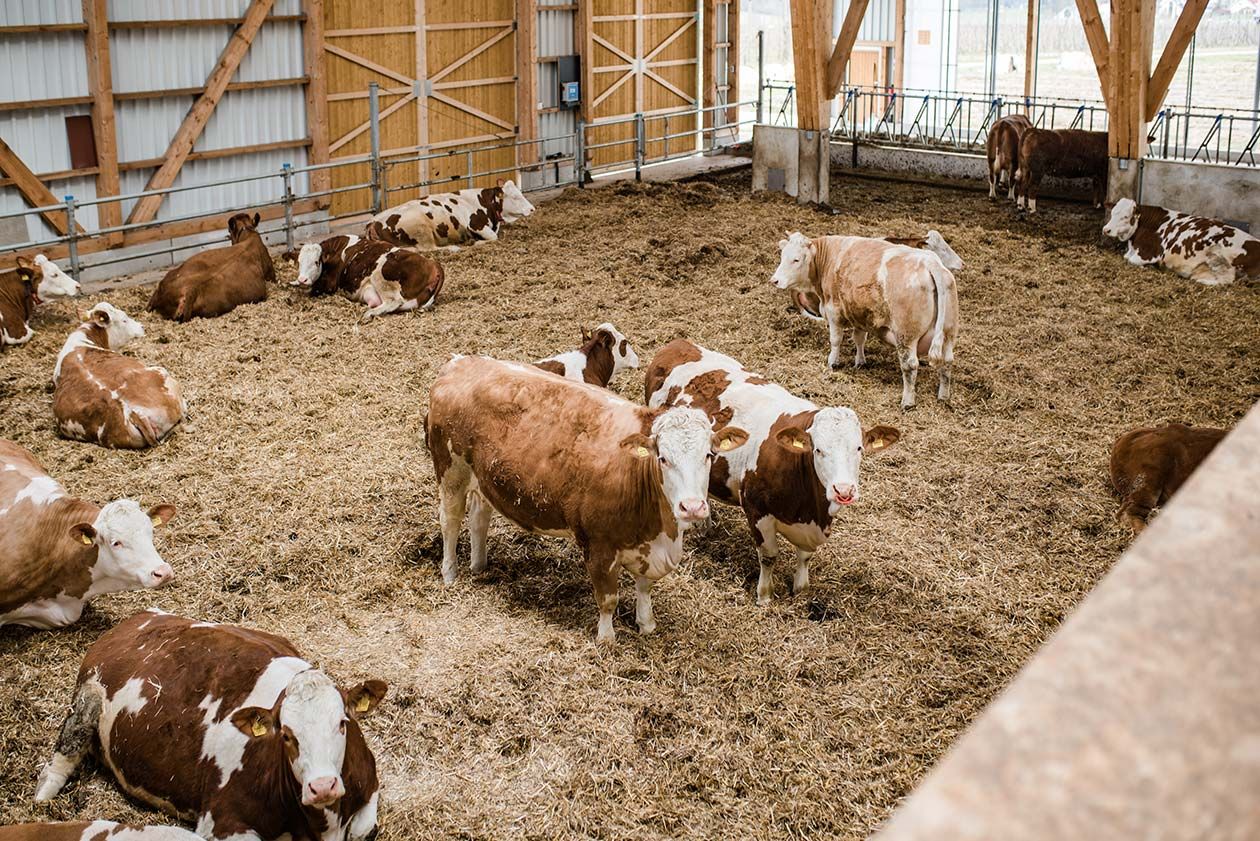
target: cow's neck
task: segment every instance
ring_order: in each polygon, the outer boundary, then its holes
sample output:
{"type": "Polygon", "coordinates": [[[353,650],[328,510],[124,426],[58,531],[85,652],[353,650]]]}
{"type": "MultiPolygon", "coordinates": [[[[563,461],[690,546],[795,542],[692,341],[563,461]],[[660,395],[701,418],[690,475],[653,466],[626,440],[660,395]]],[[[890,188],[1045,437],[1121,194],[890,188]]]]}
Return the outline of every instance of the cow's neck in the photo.
{"type": "Polygon", "coordinates": [[[105,327],[94,321],[82,323],[79,328],[70,334],[58,356],[54,371],[54,383],[59,379],[63,362],[68,355],[80,348],[88,349],[109,350],[109,343],[108,332],[105,327]]]}
{"type": "Polygon", "coordinates": [[[62,496],[45,503],[41,515],[40,527],[52,544],[44,559],[47,572],[70,581],[85,575],[90,578],[86,593],[81,594],[85,599],[106,592],[116,592],[124,587],[111,585],[112,581],[109,570],[99,563],[99,549],[95,544],[87,545],[77,542],[70,534],[72,528],[79,524],[94,525],[100,513],[100,507],[81,499],[68,496],[62,496]],[[51,551],[52,546],[69,546],[69,551],[51,551]]]}
{"type": "Polygon", "coordinates": [[[615,369],[615,362],[611,348],[597,338],[593,338],[580,349],[587,360],[584,371],[584,378],[589,382],[593,380],[606,387],[610,381],[615,369]]]}
{"type": "MultiPolygon", "coordinates": [[[[281,738],[274,736],[269,737],[270,748],[265,755],[260,779],[255,788],[258,795],[254,800],[265,808],[269,816],[278,817],[283,832],[288,832],[296,838],[304,837],[314,839],[322,838],[327,829],[324,809],[304,806],[301,801],[300,783],[294,778],[281,738]]],[[[283,702],[284,692],[275,701],[274,708],[278,709],[283,702]]],[[[339,812],[339,804],[328,811],[335,813],[339,812]]]]}
{"type": "Polygon", "coordinates": [[[34,311],[34,298],[28,293],[26,285],[15,272],[0,277],[0,308],[7,312],[16,314],[22,322],[28,322],[34,311]]]}
{"type": "MultiPolygon", "coordinates": [[[[620,497],[635,500],[634,508],[626,512],[628,522],[653,523],[658,519],[660,523],[659,531],[641,536],[645,540],[651,540],[662,532],[672,539],[679,535],[679,524],[664,489],[660,467],[655,457],[642,460],[635,459],[632,467],[626,474],[628,496],[620,497]]],[[[641,422],[641,433],[650,437],[654,420],[669,409],[665,407],[650,409],[642,406],[639,410],[641,422]]]]}

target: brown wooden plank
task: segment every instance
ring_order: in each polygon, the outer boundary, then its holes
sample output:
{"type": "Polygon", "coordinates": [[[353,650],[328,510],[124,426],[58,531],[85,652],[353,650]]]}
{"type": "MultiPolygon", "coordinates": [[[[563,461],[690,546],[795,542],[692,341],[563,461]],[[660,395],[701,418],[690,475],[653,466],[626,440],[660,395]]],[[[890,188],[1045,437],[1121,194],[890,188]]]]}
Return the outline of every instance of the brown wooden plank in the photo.
{"type": "MultiPolygon", "coordinates": [[[[244,25],[250,18],[248,11],[245,18],[194,18],[112,21],[109,25],[110,29],[161,29],[229,26],[236,27],[244,25]]],[[[306,20],[306,15],[268,15],[262,23],[281,23],[302,22],[306,20]]]]}
{"type": "Polygon", "coordinates": [[[1209,3],[1209,0],[1187,0],[1175,24],[1153,73],[1147,90],[1146,109],[1146,119],[1149,121],[1154,119],[1161,106],[1192,37],[1209,3]]]}
{"type": "MultiPolygon", "coordinates": [[[[0,171],[9,177],[31,207],[45,207],[58,204],[58,201],[39,178],[33,173],[7,143],[0,139],[0,171]]],[[[64,212],[47,211],[40,214],[60,235],[65,236],[68,231],[64,212]]],[[[81,226],[75,225],[79,232],[83,231],[81,226]]]]}
{"type": "MultiPolygon", "coordinates": [[[[303,29],[303,47],[304,69],[308,81],[305,88],[305,99],[307,111],[307,127],[311,142],[308,157],[309,164],[320,164],[329,162],[329,132],[327,88],[324,72],[324,19],[323,0],[303,0],[302,6],[306,19],[303,29]]],[[[329,169],[311,171],[308,175],[311,191],[321,192],[331,188],[331,173],[329,169]]],[[[320,197],[320,207],[329,207],[331,197],[320,197]]]]}
{"type": "Polygon", "coordinates": [[[1108,67],[1110,51],[1108,37],[1099,14],[1096,0],[1076,0],[1077,6],[1089,48],[1095,64],[1103,97],[1107,101],[1108,109],[1112,107],[1110,102],[1111,86],[1108,67]]]}
{"type": "MultiPolygon", "coordinates": [[[[1039,51],[1038,46],[1038,25],[1040,0],[1027,0],[1024,89],[1024,95],[1027,100],[1036,95],[1034,89],[1039,51]]],[[[1031,108],[1027,107],[1026,110],[1031,117],[1031,108]]],[[[905,0],[898,0],[900,4],[905,0]]]]}
{"type": "Polygon", "coordinates": [[[26,100],[0,102],[0,112],[42,109],[88,104],[93,103],[93,96],[75,96],[48,99],[26,100]]]}
{"type": "MultiPolygon", "coordinates": [[[[516,72],[518,79],[516,90],[516,119],[518,138],[522,142],[534,141],[538,136],[538,76],[536,26],[537,18],[537,0],[515,0],[517,26],[516,37],[516,72]]],[[[539,148],[537,143],[518,147],[516,163],[518,170],[537,161],[539,148]]]]}
{"type": "MultiPolygon", "coordinates": [[[[896,0],[895,13],[895,23],[894,42],[892,46],[894,67],[894,83],[896,91],[901,92],[904,87],[906,0],[896,0]]],[[[1030,0],[1031,3],[1037,0],[1030,0]]]]}
{"type": "MultiPolygon", "coordinates": [[[[117,142],[107,9],[107,0],[83,0],[82,9],[87,31],[84,42],[89,90],[93,98],[91,117],[97,157],[96,194],[98,198],[120,195],[120,187],[117,142]]],[[[109,228],[121,225],[122,219],[121,203],[115,202],[97,205],[99,228],[109,228]]],[[[121,241],[121,233],[107,234],[114,245],[121,241]]]]}
{"type": "Polygon", "coordinates": [[[57,24],[29,24],[0,26],[0,36],[13,35],[49,33],[70,32],[82,32],[87,30],[87,25],[83,23],[59,23],[57,24]]]}
{"type": "Polygon", "coordinates": [[[594,81],[594,65],[595,57],[594,40],[593,3],[588,1],[578,4],[575,17],[575,44],[580,57],[580,113],[582,120],[589,123],[594,117],[593,100],[595,96],[594,81]]]}
{"type": "Polygon", "coordinates": [[[839,92],[850,57],[868,5],[868,0],[851,0],[837,40],[826,67],[826,85],[824,95],[825,99],[830,100],[839,92]]]}
{"type": "MultiPolygon", "coordinates": [[[[819,0],[791,0],[790,9],[794,64],[795,69],[798,127],[807,130],[820,131],[823,125],[822,112],[825,95],[823,89],[825,64],[818,48],[817,25],[819,0]]],[[[854,0],[849,13],[859,4],[865,7],[864,0],[854,0]]]]}
{"type": "MultiPolygon", "coordinates": [[[[185,88],[142,91],[113,92],[114,101],[130,101],[172,97],[201,96],[207,89],[203,86],[185,88]]],[[[225,89],[225,92],[283,87],[290,87],[309,84],[309,76],[230,83],[225,89]]]]}

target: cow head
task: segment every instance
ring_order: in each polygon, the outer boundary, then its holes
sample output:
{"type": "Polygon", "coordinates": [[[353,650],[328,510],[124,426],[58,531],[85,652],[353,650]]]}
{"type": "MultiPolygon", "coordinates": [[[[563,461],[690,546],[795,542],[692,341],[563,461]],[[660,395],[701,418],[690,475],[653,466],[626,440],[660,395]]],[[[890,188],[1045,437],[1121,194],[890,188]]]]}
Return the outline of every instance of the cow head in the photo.
{"type": "Polygon", "coordinates": [[[33,287],[36,301],[65,297],[75,297],[80,293],[81,285],[64,272],[44,255],[40,254],[32,260],[21,256],[17,260],[17,269],[19,276],[38,285],[33,287]]]}
{"type": "Polygon", "coordinates": [[[298,255],[298,275],[296,281],[291,281],[289,285],[310,287],[319,279],[322,269],[322,256],[323,252],[322,245],[318,243],[306,243],[301,248],[298,255]]]}
{"type": "Polygon", "coordinates": [[[786,451],[802,458],[810,458],[816,475],[826,494],[829,515],[834,516],[842,506],[851,504],[859,498],[859,470],[863,454],[880,452],[898,441],[901,433],[893,427],[877,426],[864,432],[856,415],[850,408],[823,408],[815,412],[808,429],[794,424],[781,428],[775,435],[776,443],[786,451]]]}
{"type": "Polygon", "coordinates": [[[952,272],[962,271],[964,265],[962,260],[937,230],[933,229],[928,231],[924,243],[924,248],[936,254],[944,266],[952,272]]]}
{"type": "Polygon", "coordinates": [[[502,201],[502,214],[503,222],[509,224],[513,223],[532,214],[534,207],[528,200],[517,185],[513,181],[509,180],[500,185],[503,194],[502,201]]]}
{"type": "Polygon", "coordinates": [[[387,684],[378,680],[369,680],[347,691],[340,690],[327,675],[317,668],[295,674],[273,708],[245,707],[232,714],[232,723],[249,738],[278,740],[294,779],[299,787],[302,805],[314,808],[326,808],[341,800],[346,790],[342,774],[348,730],[358,727],[357,719],[370,713],[386,694],[387,684]]]}
{"type": "Polygon", "coordinates": [[[250,233],[255,232],[260,222],[260,214],[237,213],[228,219],[228,228],[230,239],[234,244],[240,242],[243,237],[250,233]]]}
{"type": "Polygon", "coordinates": [[[1110,217],[1103,227],[1103,233],[1107,236],[1125,242],[1132,238],[1137,231],[1139,215],[1138,206],[1131,198],[1121,198],[1112,209],[1110,217]]]}
{"type": "Polygon", "coordinates": [[[97,558],[91,569],[94,591],[101,592],[154,588],[167,584],[175,577],[172,567],[161,558],[153,543],[154,527],[169,522],[176,512],[171,505],[157,505],[146,514],[135,501],[123,499],[109,503],[103,507],[93,523],[79,523],[70,528],[70,538],[86,546],[96,546],[97,558]]]}
{"type": "Polygon", "coordinates": [[[622,446],[641,459],[655,457],[659,465],[662,486],[674,516],[685,527],[710,516],[707,500],[710,469],[717,450],[726,451],[747,442],[748,436],[744,430],[729,426],[714,434],[709,417],[700,410],[687,407],[674,407],[659,414],[652,425],[650,436],[635,434],[623,439],[622,446]]]}
{"type": "Polygon", "coordinates": [[[625,336],[617,330],[613,324],[609,323],[600,324],[589,336],[583,329],[583,338],[584,344],[596,339],[608,347],[613,359],[613,376],[625,369],[637,369],[640,365],[640,360],[625,336]]]}
{"type": "Polygon", "coordinates": [[[780,262],[770,280],[778,289],[811,289],[810,274],[814,253],[812,241],[799,232],[788,233],[787,239],[780,240],[778,244],[781,253],[780,262]]]}
{"type": "Polygon", "coordinates": [[[84,316],[84,321],[97,324],[105,329],[110,349],[117,349],[136,339],[141,338],[145,335],[144,327],[118,308],[106,302],[100,302],[91,308],[84,316]]]}

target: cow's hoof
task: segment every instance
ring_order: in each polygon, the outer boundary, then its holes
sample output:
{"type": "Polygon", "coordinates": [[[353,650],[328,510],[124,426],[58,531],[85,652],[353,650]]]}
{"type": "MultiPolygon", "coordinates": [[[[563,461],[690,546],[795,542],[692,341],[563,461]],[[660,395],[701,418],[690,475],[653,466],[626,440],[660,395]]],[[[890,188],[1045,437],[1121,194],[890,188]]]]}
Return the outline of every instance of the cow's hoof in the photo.
{"type": "MultiPolygon", "coordinates": [[[[853,364],[853,368],[858,369],[862,368],[866,366],[866,360],[855,360],[853,364]]],[[[838,366],[833,366],[834,370],[838,370],[838,366]]]]}
{"type": "Polygon", "coordinates": [[[840,363],[829,363],[830,370],[836,372],[841,371],[842,367],[840,363]]]}
{"type": "Polygon", "coordinates": [[[908,402],[903,401],[901,404],[901,410],[904,412],[909,411],[915,408],[916,404],[914,401],[908,402]]]}
{"type": "Polygon", "coordinates": [[[653,634],[656,630],[656,624],[654,621],[649,624],[641,624],[638,626],[640,635],[644,636],[653,634]]]}
{"type": "Polygon", "coordinates": [[[448,573],[443,573],[443,584],[447,587],[453,586],[456,582],[457,578],[455,572],[448,573]]]}

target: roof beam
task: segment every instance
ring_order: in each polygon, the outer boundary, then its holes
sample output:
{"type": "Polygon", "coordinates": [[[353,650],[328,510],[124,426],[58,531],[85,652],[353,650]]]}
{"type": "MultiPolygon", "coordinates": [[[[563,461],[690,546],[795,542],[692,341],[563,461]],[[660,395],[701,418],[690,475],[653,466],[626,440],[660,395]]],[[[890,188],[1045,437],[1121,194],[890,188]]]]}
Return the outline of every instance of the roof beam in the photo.
{"type": "Polygon", "coordinates": [[[1190,41],[1208,5],[1209,0],[1187,0],[1174,26],[1151,78],[1146,94],[1146,116],[1148,121],[1153,120],[1161,106],[1190,41]]]}
{"type": "MultiPolygon", "coordinates": [[[[44,184],[26,165],[7,143],[0,139],[0,171],[9,177],[31,207],[45,207],[60,204],[44,184]]],[[[66,236],[68,232],[67,222],[64,212],[46,211],[40,214],[61,236],[66,236]]],[[[83,227],[76,225],[77,230],[82,233],[83,227]]]]}

